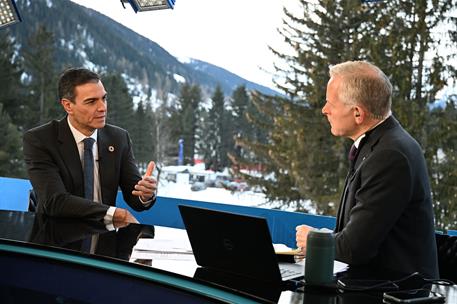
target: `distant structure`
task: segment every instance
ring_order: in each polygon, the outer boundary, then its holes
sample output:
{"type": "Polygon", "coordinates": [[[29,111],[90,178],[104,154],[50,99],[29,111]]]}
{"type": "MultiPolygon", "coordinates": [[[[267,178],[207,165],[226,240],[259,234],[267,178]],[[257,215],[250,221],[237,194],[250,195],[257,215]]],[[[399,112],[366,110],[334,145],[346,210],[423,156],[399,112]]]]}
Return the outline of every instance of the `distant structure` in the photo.
{"type": "Polygon", "coordinates": [[[180,138],[178,142],[178,166],[182,166],[184,163],[184,152],[183,154],[184,139],[180,138]]]}
{"type": "Polygon", "coordinates": [[[132,7],[134,9],[135,13],[144,11],[156,10],[167,9],[173,9],[175,4],[175,0],[121,0],[121,2],[124,6],[124,3],[129,3],[132,7]]]}

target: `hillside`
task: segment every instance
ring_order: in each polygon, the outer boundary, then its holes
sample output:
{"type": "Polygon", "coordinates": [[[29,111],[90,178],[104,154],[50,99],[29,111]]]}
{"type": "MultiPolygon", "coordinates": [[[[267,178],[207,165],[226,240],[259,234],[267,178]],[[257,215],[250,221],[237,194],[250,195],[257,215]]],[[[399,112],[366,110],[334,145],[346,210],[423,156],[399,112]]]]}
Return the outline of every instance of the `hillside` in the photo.
{"type": "Polygon", "coordinates": [[[248,81],[224,69],[202,61],[193,60],[189,63],[182,63],[155,42],[138,34],[119,23],[93,10],[84,7],[67,0],[18,0],[18,6],[24,21],[10,28],[22,48],[34,47],[28,44],[28,37],[37,29],[40,24],[44,24],[49,32],[53,33],[55,42],[54,54],[56,58],[55,65],[59,71],[68,66],[85,66],[101,71],[114,71],[120,73],[137,84],[144,93],[157,88],[160,84],[168,83],[168,90],[172,93],[177,93],[179,89],[179,82],[183,79],[187,82],[200,84],[204,90],[210,92],[219,83],[226,95],[230,94],[235,87],[243,84],[249,89],[255,89],[267,94],[277,94],[274,90],[248,81]]]}

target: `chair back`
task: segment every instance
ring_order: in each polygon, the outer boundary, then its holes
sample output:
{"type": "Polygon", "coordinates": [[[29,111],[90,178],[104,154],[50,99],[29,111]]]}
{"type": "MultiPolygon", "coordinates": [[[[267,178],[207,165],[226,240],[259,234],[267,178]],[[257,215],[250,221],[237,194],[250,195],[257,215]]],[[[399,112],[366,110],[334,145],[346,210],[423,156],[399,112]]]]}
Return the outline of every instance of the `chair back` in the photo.
{"type": "Polygon", "coordinates": [[[457,283],[457,236],[453,236],[442,234],[437,233],[436,238],[438,257],[438,261],[440,277],[442,279],[447,279],[457,283]]]}

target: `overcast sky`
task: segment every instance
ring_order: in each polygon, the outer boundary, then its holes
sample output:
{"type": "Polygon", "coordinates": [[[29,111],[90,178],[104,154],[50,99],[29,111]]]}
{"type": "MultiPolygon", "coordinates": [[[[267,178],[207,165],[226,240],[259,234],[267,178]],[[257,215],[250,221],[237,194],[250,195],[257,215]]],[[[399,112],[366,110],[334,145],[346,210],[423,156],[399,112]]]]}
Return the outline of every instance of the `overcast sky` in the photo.
{"type": "Polygon", "coordinates": [[[295,3],[295,0],[177,0],[174,10],[164,10],[135,13],[128,3],[125,10],[119,0],[71,0],[77,3],[96,10],[156,42],[173,55],[177,57],[188,57],[202,60],[217,65],[237,74],[242,77],[261,84],[272,87],[271,75],[263,70],[271,72],[274,57],[268,49],[268,45],[275,46],[283,45],[276,29],[280,26],[283,13],[282,8],[285,3],[295,3]]]}

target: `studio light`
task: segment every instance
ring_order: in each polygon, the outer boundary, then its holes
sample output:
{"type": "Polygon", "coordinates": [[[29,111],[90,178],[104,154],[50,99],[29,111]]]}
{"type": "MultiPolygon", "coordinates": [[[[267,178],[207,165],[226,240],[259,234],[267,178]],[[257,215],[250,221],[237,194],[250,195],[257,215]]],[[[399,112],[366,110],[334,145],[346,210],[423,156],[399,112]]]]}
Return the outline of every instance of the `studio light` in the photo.
{"type": "Polygon", "coordinates": [[[18,11],[15,3],[14,0],[0,0],[0,28],[22,21],[18,11]]]}
{"type": "Polygon", "coordinates": [[[175,0],[121,0],[121,2],[127,2],[131,5],[135,12],[142,11],[158,10],[163,9],[173,9],[175,4],[175,0]]]}

